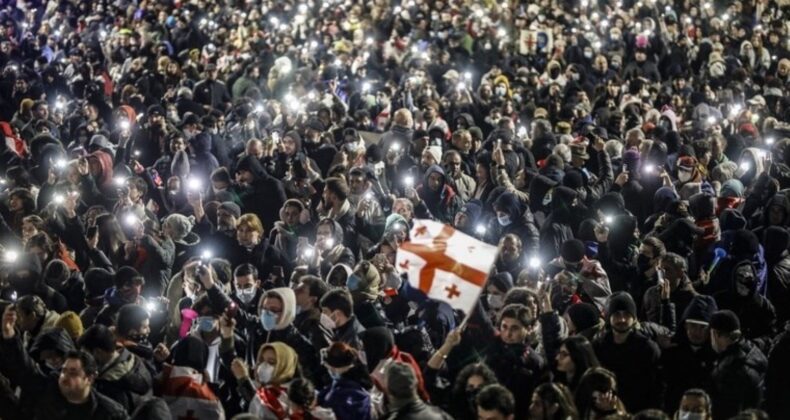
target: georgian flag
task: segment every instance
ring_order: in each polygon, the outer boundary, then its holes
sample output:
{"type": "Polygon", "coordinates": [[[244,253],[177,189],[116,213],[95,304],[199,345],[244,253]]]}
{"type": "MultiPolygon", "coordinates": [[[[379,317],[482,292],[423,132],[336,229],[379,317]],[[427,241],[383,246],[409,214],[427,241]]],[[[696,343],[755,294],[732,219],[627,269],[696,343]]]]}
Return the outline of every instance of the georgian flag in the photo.
{"type": "Polygon", "coordinates": [[[161,374],[160,381],[155,391],[163,398],[168,405],[173,419],[180,420],[225,420],[224,410],[221,403],[207,384],[203,383],[203,375],[190,367],[165,365],[161,374]]]}
{"type": "Polygon", "coordinates": [[[410,234],[410,241],[402,244],[397,251],[396,267],[399,272],[407,274],[410,286],[420,290],[430,298],[446,302],[455,309],[463,310],[466,315],[470,313],[485,285],[489,272],[495,261],[498,249],[494,246],[480,241],[457,230],[450,226],[429,220],[416,220],[410,234]]]}

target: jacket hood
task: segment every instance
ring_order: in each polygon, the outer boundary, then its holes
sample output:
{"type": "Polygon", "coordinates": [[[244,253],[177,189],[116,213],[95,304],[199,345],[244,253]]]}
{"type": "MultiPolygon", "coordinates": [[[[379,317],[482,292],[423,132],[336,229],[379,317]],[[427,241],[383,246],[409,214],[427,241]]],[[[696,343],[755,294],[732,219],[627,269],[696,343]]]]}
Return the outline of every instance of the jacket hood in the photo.
{"type": "Polygon", "coordinates": [[[498,197],[494,203],[494,208],[499,211],[507,213],[512,221],[518,220],[523,212],[519,201],[514,194],[509,192],[505,192],[498,197]]]}
{"type": "Polygon", "coordinates": [[[201,132],[196,135],[189,140],[189,143],[196,155],[210,154],[211,149],[211,138],[207,132],[201,132]]]}
{"type": "Polygon", "coordinates": [[[294,292],[292,289],[283,287],[284,288],[275,288],[268,291],[267,294],[273,294],[279,297],[283,304],[283,309],[280,320],[275,327],[275,330],[283,330],[292,324],[296,315],[296,301],[294,292]]]}
{"type": "Polygon", "coordinates": [[[780,207],[784,214],[784,219],[780,225],[785,226],[788,224],[788,219],[790,216],[790,200],[785,194],[781,193],[777,193],[770,199],[768,203],[765,207],[765,211],[763,213],[763,221],[766,226],[769,225],[768,215],[770,208],[775,207],[780,207]]]}
{"type": "Polygon", "coordinates": [[[443,182],[442,187],[446,182],[446,176],[444,171],[442,167],[438,165],[431,165],[426,171],[423,178],[423,185],[427,188],[429,176],[434,173],[438,173],[442,176],[443,182]]]}
{"type": "Polygon", "coordinates": [[[677,202],[680,198],[677,193],[673,188],[669,187],[661,187],[655,192],[654,197],[654,212],[657,213],[665,212],[669,211],[672,205],[677,202]]]}
{"type": "Polygon", "coordinates": [[[40,353],[47,350],[53,351],[64,356],[70,351],[75,350],[75,346],[72,340],[64,329],[60,328],[54,328],[43,332],[37,336],[30,350],[30,354],[35,360],[40,361],[40,353]]]}
{"type": "Polygon", "coordinates": [[[679,326],[683,326],[686,321],[693,321],[709,323],[712,316],[718,309],[715,299],[711,296],[707,295],[696,295],[691,300],[681,316],[679,326]]]}
{"type": "Polygon", "coordinates": [[[362,341],[369,368],[371,371],[378,365],[380,361],[389,357],[395,345],[395,340],[391,331],[385,327],[373,327],[366,330],[360,334],[360,340],[362,341]]]}
{"type": "Polygon", "coordinates": [[[326,281],[330,286],[339,287],[345,287],[346,281],[348,277],[353,271],[351,267],[346,264],[340,263],[334,265],[327,274],[326,281]]]}
{"type": "Polygon", "coordinates": [[[374,265],[366,261],[364,261],[358,264],[354,272],[360,279],[359,289],[351,292],[351,293],[355,303],[360,303],[361,300],[367,300],[371,301],[377,299],[378,297],[381,286],[381,278],[380,274],[374,265]]]}
{"type": "Polygon", "coordinates": [[[253,156],[248,156],[242,157],[238,164],[236,170],[239,171],[245,170],[251,172],[256,180],[262,178],[266,176],[266,172],[264,168],[258,159],[253,156]]]}
{"type": "Polygon", "coordinates": [[[101,172],[97,178],[97,183],[104,188],[112,186],[113,174],[113,159],[110,154],[102,150],[97,150],[87,156],[87,159],[97,162],[100,166],[101,172]]]}

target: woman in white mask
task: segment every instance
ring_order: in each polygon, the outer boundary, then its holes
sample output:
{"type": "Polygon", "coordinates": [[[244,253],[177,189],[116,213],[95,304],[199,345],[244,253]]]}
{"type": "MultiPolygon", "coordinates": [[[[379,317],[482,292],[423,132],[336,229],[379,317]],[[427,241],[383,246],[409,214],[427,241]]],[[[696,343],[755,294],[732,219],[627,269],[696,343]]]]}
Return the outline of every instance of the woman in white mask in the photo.
{"type": "Polygon", "coordinates": [[[288,418],[289,403],[288,394],[288,385],[294,378],[301,377],[301,371],[296,352],[286,344],[279,342],[262,345],[258,352],[255,366],[250,370],[241,359],[235,358],[230,366],[239,384],[239,389],[242,399],[249,402],[248,412],[262,419],[283,419],[288,418]]]}
{"type": "Polygon", "coordinates": [[[676,167],[677,167],[677,174],[679,182],[677,186],[678,188],[689,183],[698,183],[702,181],[702,175],[699,169],[699,166],[696,158],[689,156],[683,156],[678,159],[676,167]]]}

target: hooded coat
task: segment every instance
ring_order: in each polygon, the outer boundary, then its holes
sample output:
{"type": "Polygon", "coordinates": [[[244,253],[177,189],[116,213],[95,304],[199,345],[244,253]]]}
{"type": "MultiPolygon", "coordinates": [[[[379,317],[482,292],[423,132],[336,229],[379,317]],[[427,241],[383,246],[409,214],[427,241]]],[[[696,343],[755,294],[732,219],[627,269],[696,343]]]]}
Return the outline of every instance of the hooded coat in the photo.
{"type": "Polygon", "coordinates": [[[731,284],[730,288],[714,295],[719,308],[733,311],[739,318],[743,335],[746,339],[754,341],[764,348],[768,348],[771,337],[773,337],[776,318],[776,313],[774,307],[768,299],[758,293],[757,286],[757,273],[751,261],[745,260],[735,265],[731,271],[731,284]],[[746,283],[741,281],[747,268],[751,271],[751,280],[746,283]],[[739,288],[746,292],[746,296],[738,293],[739,288]],[[743,288],[743,284],[748,284],[748,291],[743,288]]]}
{"type": "Polygon", "coordinates": [[[251,172],[254,178],[248,189],[241,194],[241,199],[244,212],[255,213],[261,220],[264,227],[267,231],[271,229],[279,218],[279,212],[286,200],[286,195],[282,182],[269,175],[258,160],[252,156],[245,156],[237,165],[237,171],[245,170],[251,172]]]}
{"type": "Polygon", "coordinates": [[[443,169],[438,165],[433,165],[428,168],[424,175],[423,184],[416,188],[421,201],[419,205],[415,207],[415,213],[424,217],[432,218],[443,223],[452,224],[455,215],[460,209],[462,205],[460,198],[453,189],[447,182],[447,178],[443,169]],[[430,174],[438,173],[442,178],[442,182],[437,192],[428,187],[430,174]]]}
{"type": "Polygon", "coordinates": [[[557,187],[552,190],[551,203],[551,212],[545,221],[540,231],[540,244],[541,258],[544,260],[550,260],[556,258],[559,254],[561,246],[565,241],[574,238],[573,227],[573,203],[577,195],[575,191],[566,187],[557,187]]]}
{"type": "Polygon", "coordinates": [[[523,208],[515,195],[509,192],[505,192],[498,197],[494,203],[494,207],[496,210],[507,214],[510,223],[503,226],[501,222],[497,222],[492,230],[491,240],[496,241],[504,236],[508,234],[513,234],[520,238],[522,242],[523,254],[530,255],[538,251],[540,235],[532,213],[528,208],[523,208]]]}
{"type": "Polygon", "coordinates": [[[200,132],[189,140],[189,144],[194,154],[194,162],[191,166],[191,175],[197,176],[201,179],[209,179],[209,178],[213,171],[219,167],[219,163],[211,152],[211,136],[206,132],[200,132]]]}

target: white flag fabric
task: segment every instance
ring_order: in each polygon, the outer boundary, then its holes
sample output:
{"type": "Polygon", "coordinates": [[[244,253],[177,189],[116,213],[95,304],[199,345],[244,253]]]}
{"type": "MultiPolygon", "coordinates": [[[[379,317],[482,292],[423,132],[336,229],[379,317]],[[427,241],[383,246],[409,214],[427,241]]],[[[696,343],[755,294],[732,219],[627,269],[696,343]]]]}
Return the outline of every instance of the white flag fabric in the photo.
{"type": "Polygon", "coordinates": [[[480,241],[457,230],[450,226],[429,220],[416,220],[410,234],[410,241],[402,244],[397,251],[396,266],[401,273],[406,273],[411,286],[422,291],[430,298],[446,302],[452,307],[464,311],[467,315],[472,310],[484,287],[490,270],[496,259],[497,247],[480,241]]]}

